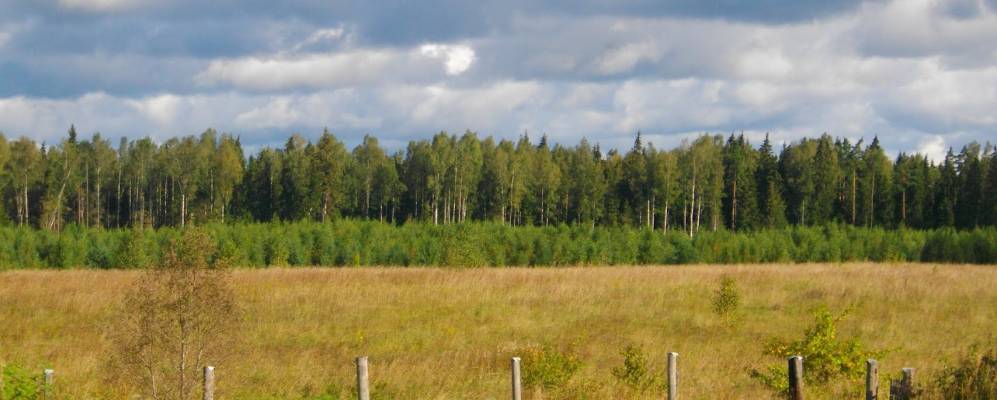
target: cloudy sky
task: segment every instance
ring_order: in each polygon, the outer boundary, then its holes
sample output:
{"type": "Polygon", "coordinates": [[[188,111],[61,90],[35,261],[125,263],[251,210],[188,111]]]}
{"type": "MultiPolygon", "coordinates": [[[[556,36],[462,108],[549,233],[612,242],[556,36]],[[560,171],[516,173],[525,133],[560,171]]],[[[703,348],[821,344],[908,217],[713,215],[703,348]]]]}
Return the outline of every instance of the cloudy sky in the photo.
{"type": "Polygon", "coordinates": [[[852,138],[879,136],[889,151],[922,151],[937,157],[948,147],[997,137],[997,0],[806,1],[802,0],[592,0],[540,2],[531,0],[424,1],[113,0],[0,0],[0,133],[57,142],[72,122],[84,133],[159,139],[202,132],[207,126],[239,135],[251,147],[278,145],[293,131],[315,138],[325,126],[353,145],[368,131],[396,150],[406,141],[442,131],[462,132],[466,129],[501,137],[546,133],[559,143],[574,144],[583,136],[604,146],[627,147],[638,129],[659,147],[670,147],[697,133],[743,131],[757,143],[767,131],[779,142],[827,133],[852,138]]]}

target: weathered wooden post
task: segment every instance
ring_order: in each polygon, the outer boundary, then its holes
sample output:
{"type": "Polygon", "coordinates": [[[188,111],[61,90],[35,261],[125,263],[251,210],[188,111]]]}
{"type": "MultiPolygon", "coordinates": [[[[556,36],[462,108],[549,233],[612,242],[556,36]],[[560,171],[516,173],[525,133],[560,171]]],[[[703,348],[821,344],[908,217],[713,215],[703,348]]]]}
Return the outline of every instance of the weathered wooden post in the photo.
{"type": "Polygon", "coordinates": [[[867,359],[867,366],[865,400],[878,400],[878,388],[879,384],[878,369],[878,364],[876,360],[872,359],[867,359]]]}
{"type": "Polygon", "coordinates": [[[902,375],[901,386],[904,393],[904,398],[909,400],[913,397],[914,393],[914,368],[902,368],[902,375]]]}
{"type": "Polygon", "coordinates": [[[890,400],[909,400],[913,398],[915,393],[913,380],[914,378],[914,368],[902,368],[902,379],[898,382],[891,379],[890,386],[890,400]]]}
{"type": "Polygon", "coordinates": [[[368,376],[368,360],[366,356],[356,357],[357,379],[357,396],[358,400],[370,400],[368,376]]]}
{"type": "Polygon", "coordinates": [[[43,388],[42,392],[44,400],[50,400],[53,398],[52,393],[52,387],[54,383],[54,377],[55,371],[52,369],[43,369],[43,388]]]}
{"type": "Polygon", "coordinates": [[[511,373],[512,395],[512,400],[522,400],[521,368],[521,361],[520,357],[513,357],[511,360],[511,373]]]}
{"type": "Polygon", "coordinates": [[[803,385],[803,356],[793,356],[788,359],[788,370],[789,390],[790,400],[804,400],[803,385]]]}
{"type": "Polygon", "coordinates": [[[214,368],[213,366],[205,366],[203,373],[203,400],[214,400],[215,383],[214,368]]]}
{"type": "Polygon", "coordinates": [[[678,377],[677,362],[678,352],[669,352],[667,357],[668,369],[668,400],[677,400],[678,396],[678,377]]]}

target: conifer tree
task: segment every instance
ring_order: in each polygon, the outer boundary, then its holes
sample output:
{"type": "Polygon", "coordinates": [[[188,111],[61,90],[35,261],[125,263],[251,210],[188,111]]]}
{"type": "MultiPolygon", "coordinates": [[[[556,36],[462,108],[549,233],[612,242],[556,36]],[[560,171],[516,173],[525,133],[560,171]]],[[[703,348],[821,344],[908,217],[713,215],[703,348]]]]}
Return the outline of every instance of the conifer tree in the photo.
{"type": "Polygon", "coordinates": [[[783,201],[781,190],[782,184],[778,166],[778,162],[773,150],[768,134],[759,150],[759,160],[755,178],[758,191],[758,200],[761,224],[768,228],[783,228],[786,224],[785,205],[783,201]]]}

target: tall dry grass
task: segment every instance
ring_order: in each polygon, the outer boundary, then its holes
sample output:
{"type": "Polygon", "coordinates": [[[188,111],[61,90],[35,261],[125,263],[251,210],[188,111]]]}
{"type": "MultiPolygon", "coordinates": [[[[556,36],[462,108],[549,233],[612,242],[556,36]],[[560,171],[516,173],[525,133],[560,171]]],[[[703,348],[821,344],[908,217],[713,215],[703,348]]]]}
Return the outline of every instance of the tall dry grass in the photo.
{"type": "MultiPolygon", "coordinates": [[[[524,269],[403,269],[395,268],[238,270],[233,279],[245,318],[240,328],[224,334],[236,336],[234,362],[216,366],[221,399],[315,398],[324,393],[347,397],[353,385],[352,357],[369,355],[373,390],[388,399],[495,399],[508,397],[508,358],[531,346],[542,344],[571,349],[585,364],[568,384],[592,398],[614,398],[623,387],[610,373],[622,361],[620,350],[631,344],[643,347],[656,370],[662,370],[667,351],[680,352],[681,392],[686,399],[769,398],[773,394],[749,377],[748,370],[785,362],[760,355],[769,337],[796,338],[812,323],[811,310],[824,304],[834,310],[853,309],[839,327],[841,336],[858,336],[868,347],[896,349],[879,361],[882,374],[898,373],[902,366],[916,367],[919,377],[928,377],[974,342],[990,341],[997,330],[997,271],[994,267],[911,264],[769,265],[524,269]],[[711,299],[724,273],[736,279],[742,302],[732,325],[712,313],[711,299]]],[[[0,359],[30,368],[55,367],[59,391],[69,398],[128,398],[127,389],[109,384],[106,363],[111,348],[104,334],[123,293],[136,277],[136,272],[75,270],[0,272],[0,359]]],[[[817,398],[859,398],[862,388],[859,382],[840,382],[812,394],[817,398]]],[[[530,392],[531,398],[551,398],[549,394],[530,392]]]]}

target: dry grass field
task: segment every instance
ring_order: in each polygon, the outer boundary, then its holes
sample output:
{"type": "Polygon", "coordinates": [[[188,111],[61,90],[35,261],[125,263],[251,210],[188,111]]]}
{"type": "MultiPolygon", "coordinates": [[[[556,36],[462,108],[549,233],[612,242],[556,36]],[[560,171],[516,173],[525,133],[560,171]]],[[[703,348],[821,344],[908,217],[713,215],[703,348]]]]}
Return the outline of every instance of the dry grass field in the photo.
{"type": "MultiPolygon", "coordinates": [[[[233,358],[216,364],[220,399],[282,399],[347,397],[354,383],[352,357],[369,355],[374,398],[419,399],[508,399],[508,358],[529,347],[544,344],[572,351],[584,364],[568,384],[567,397],[613,398],[630,396],[610,371],[622,362],[620,351],[629,344],[642,346],[656,371],[662,370],[667,351],[678,351],[683,399],[749,399],[773,397],[772,393],[748,376],[749,369],[785,363],[783,359],[761,355],[765,342],[771,338],[795,339],[813,323],[812,310],[823,305],[835,311],[852,310],[839,326],[840,337],[859,337],[867,347],[894,350],[880,359],[881,374],[899,374],[900,367],[913,366],[925,379],[961,355],[970,344],[991,341],[997,331],[997,267],[907,264],[777,265],[507,269],[403,269],[397,268],[236,270],[232,278],[244,317],[240,328],[226,333],[238,339],[233,358]],[[736,279],[742,300],[733,325],[724,324],[711,310],[711,299],[723,273],[736,279]]],[[[58,390],[68,398],[129,398],[126,390],[107,383],[106,361],[111,350],[105,333],[124,292],[138,272],[118,271],[69,270],[0,272],[0,360],[30,368],[56,368],[58,390]]],[[[812,398],[860,398],[862,384],[840,382],[813,394],[812,398]]],[[[554,398],[554,394],[530,390],[526,398],[554,398]]]]}

